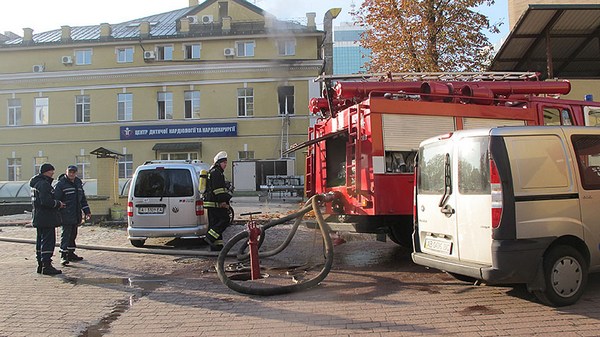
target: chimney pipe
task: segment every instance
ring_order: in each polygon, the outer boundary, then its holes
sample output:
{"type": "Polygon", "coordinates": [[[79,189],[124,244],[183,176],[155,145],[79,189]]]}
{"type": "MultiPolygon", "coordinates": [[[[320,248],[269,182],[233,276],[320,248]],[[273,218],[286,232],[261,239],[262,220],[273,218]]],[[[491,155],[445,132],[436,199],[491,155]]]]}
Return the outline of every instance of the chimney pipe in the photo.
{"type": "Polygon", "coordinates": [[[61,26],[61,42],[70,42],[71,40],[71,27],[67,25],[63,25],[65,26],[61,26]]]}
{"type": "Polygon", "coordinates": [[[148,38],[150,35],[150,24],[148,21],[144,21],[139,24],[139,34],[141,38],[148,38]]]}
{"type": "Polygon", "coordinates": [[[310,30],[316,30],[316,13],[314,12],[308,12],[310,13],[306,13],[307,21],[307,28],[310,30]]]}
{"type": "Polygon", "coordinates": [[[106,23],[101,23],[100,26],[100,39],[102,40],[106,40],[110,38],[112,34],[112,28],[110,24],[106,23]]]}
{"type": "Polygon", "coordinates": [[[29,44],[33,43],[33,29],[29,28],[23,28],[23,36],[22,43],[25,44],[29,44]]]}
{"type": "Polygon", "coordinates": [[[187,18],[184,18],[180,19],[179,24],[179,33],[186,34],[188,34],[190,31],[190,23],[191,19],[186,17],[187,18]]]}
{"type": "Polygon", "coordinates": [[[341,13],[341,8],[332,8],[325,13],[324,18],[324,24],[325,38],[323,44],[324,75],[333,75],[333,20],[341,13]]]}
{"type": "Polygon", "coordinates": [[[189,6],[187,7],[191,7],[199,5],[198,4],[198,0],[189,0],[189,6]]]}
{"type": "Polygon", "coordinates": [[[231,17],[227,16],[222,18],[222,29],[223,33],[227,33],[228,34],[231,30],[231,17]]]}

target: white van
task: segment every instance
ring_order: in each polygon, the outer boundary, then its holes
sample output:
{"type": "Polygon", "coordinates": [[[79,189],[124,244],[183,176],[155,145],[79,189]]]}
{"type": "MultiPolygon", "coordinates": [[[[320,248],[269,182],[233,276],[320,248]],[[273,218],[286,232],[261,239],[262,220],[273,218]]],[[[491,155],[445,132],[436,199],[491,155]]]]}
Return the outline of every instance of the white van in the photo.
{"type": "Polygon", "coordinates": [[[208,218],[203,206],[202,194],[206,185],[201,183],[200,176],[203,170],[207,173],[210,168],[208,164],[197,161],[149,161],[137,168],[132,179],[128,195],[128,226],[127,230],[129,239],[132,245],[139,247],[143,246],[147,238],[154,237],[168,237],[191,238],[203,237],[208,230],[208,218]]]}
{"type": "Polygon", "coordinates": [[[415,206],[415,224],[413,261],[418,264],[443,270],[463,281],[483,281],[490,284],[524,283],[544,304],[561,306],[573,304],[580,298],[585,288],[588,272],[598,272],[600,268],[600,128],[564,126],[560,127],[543,126],[539,127],[502,127],[460,131],[426,140],[421,143],[418,154],[415,206]]]}

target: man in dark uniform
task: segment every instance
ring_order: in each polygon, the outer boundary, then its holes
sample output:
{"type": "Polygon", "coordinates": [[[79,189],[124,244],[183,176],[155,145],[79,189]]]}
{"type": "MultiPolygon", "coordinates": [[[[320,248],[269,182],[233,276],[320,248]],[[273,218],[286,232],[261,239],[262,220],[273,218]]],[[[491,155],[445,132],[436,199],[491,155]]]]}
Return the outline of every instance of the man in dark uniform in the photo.
{"type": "Polygon", "coordinates": [[[60,210],[62,223],[62,231],[60,247],[61,259],[61,265],[67,265],[71,261],[75,262],[83,260],[83,258],[75,254],[76,245],[75,241],[78,231],[78,227],[82,222],[84,213],[86,221],[90,219],[91,213],[83,188],[83,183],[77,176],[77,166],[69,165],[65,174],[61,174],[55,187],[55,198],[65,203],[66,207],[60,210]]]}
{"type": "Polygon", "coordinates": [[[230,224],[229,209],[229,202],[232,196],[230,191],[227,187],[224,175],[224,171],[227,165],[227,153],[221,150],[214,158],[214,164],[209,171],[208,175],[206,191],[205,190],[204,207],[208,209],[209,229],[207,234],[205,240],[211,247],[211,251],[218,251],[222,249],[223,245],[222,234],[230,224]]]}
{"type": "Polygon", "coordinates": [[[55,228],[61,225],[59,210],[65,206],[62,202],[54,199],[54,192],[51,184],[53,180],[53,176],[55,169],[50,163],[44,163],[40,169],[40,174],[31,178],[30,182],[33,211],[32,225],[36,228],[37,232],[36,243],[36,258],[38,263],[37,272],[46,275],[52,275],[61,274],[62,272],[54,268],[51,263],[55,245],[56,243],[55,228]]]}

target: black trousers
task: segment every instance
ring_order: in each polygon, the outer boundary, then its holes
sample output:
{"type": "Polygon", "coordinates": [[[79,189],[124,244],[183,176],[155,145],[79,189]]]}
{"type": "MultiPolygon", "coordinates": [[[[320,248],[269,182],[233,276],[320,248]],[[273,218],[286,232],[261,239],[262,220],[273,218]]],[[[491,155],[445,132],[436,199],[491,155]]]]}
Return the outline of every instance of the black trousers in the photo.
{"type": "Polygon", "coordinates": [[[37,227],[36,248],[36,257],[38,262],[50,262],[53,255],[56,242],[56,236],[54,227],[37,227]]]}
{"type": "Polygon", "coordinates": [[[76,239],[78,232],[78,227],[77,223],[72,225],[62,225],[61,241],[60,246],[60,252],[74,252],[76,247],[75,239],[76,239]]]}
{"type": "Polygon", "coordinates": [[[227,208],[208,208],[209,230],[207,234],[207,238],[212,242],[218,245],[222,245],[222,233],[226,230],[230,223],[229,213],[227,208]]]}

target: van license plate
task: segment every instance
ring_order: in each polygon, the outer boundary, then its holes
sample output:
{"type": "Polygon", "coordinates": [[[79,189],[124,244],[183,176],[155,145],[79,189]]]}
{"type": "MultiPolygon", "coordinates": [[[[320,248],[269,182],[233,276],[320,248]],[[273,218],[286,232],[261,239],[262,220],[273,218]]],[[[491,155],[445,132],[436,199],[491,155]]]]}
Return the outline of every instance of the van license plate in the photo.
{"type": "Polygon", "coordinates": [[[138,213],[141,214],[163,214],[164,212],[164,207],[139,207],[138,209],[138,213]]]}
{"type": "Polygon", "coordinates": [[[425,239],[424,246],[425,248],[439,252],[445,253],[447,254],[451,254],[452,247],[452,243],[453,242],[434,239],[425,239]]]}

